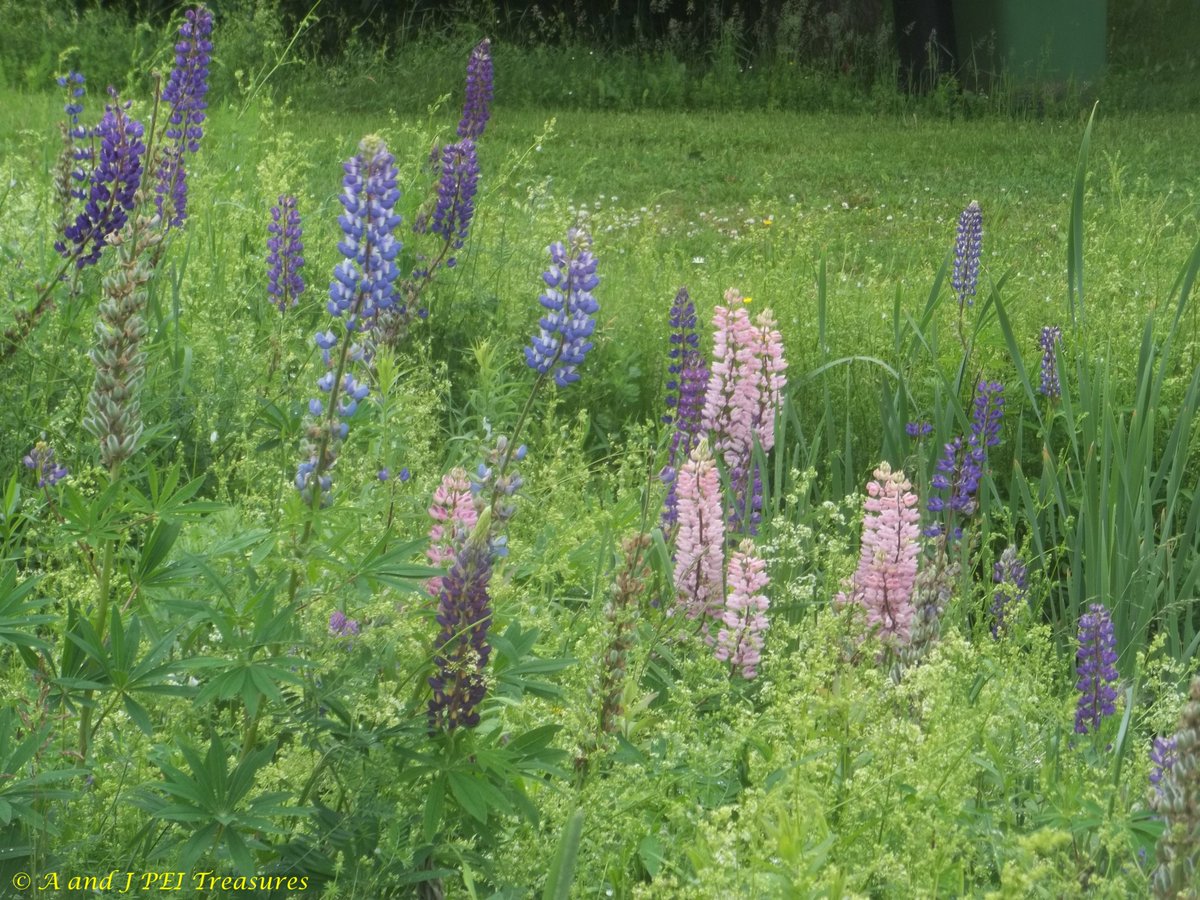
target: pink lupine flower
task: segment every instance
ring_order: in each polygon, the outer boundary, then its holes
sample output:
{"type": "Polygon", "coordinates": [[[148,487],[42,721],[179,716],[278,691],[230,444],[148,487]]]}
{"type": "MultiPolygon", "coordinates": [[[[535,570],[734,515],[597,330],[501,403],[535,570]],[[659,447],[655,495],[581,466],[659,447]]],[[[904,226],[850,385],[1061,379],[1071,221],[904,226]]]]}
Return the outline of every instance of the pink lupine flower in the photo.
{"type": "Polygon", "coordinates": [[[740,668],[744,678],[753,679],[756,675],[767,624],[766,611],[770,602],[763,592],[769,583],[764,561],[754,556],[752,543],[745,540],[729,559],[727,574],[728,592],[721,620],[724,626],[717,633],[715,655],[718,660],[729,663],[734,670],[740,668]]]}
{"type": "Polygon", "coordinates": [[[771,450],[774,444],[774,436],[776,412],[780,406],[782,391],[786,383],[786,363],[783,352],[783,342],[770,309],[764,309],[754,320],[756,332],[753,348],[755,393],[757,402],[752,421],[753,430],[764,452],[771,450]]]}
{"type": "Polygon", "coordinates": [[[882,461],[874,473],[875,480],[868,483],[860,562],[851,580],[849,592],[840,592],[835,602],[839,604],[854,602],[864,607],[868,627],[877,630],[886,643],[903,646],[909,642],[913,615],[913,595],[919,548],[917,498],[902,470],[893,473],[888,463],[882,461]]]}
{"type": "Polygon", "coordinates": [[[753,438],[753,422],[759,407],[754,359],[758,335],[745,308],[737,305],[741,293],[732,288],[724,294],[729,307],[716,306],[713,317],[714,343],[711,370],[706,392],[702,421],[704,429],[710,433],[714,453],[720,454],[729,467],[734,468],[748,458],[753,438]]]}
{"type": "MultiPolygon", "coordinates": [[[[478,514],[474,504],[470,480],[466,471],[461,467],[456,467],[444,475],[441,483],[434,493],[432,503],[427,512],[434,521],[429,533],[430,545],[426,552],[431,565],[441,567],[454,560],[462,548],[466,537],[477,523],[478,514]]],[[[426,588],[431,596],[438,597],[442,587],[442,576],[437,576],[426,582],[426,588]]]]}
{"type": "Polygon", "coordinates": [[[723,578],[725,532],[719,474],[706,439],[702,438],[680,470],[677,483],[678,518],[679,528],[676,538],[675,569],[674,578],[678,606],[689,618],[718,617],[724,601],[723,578]]]}

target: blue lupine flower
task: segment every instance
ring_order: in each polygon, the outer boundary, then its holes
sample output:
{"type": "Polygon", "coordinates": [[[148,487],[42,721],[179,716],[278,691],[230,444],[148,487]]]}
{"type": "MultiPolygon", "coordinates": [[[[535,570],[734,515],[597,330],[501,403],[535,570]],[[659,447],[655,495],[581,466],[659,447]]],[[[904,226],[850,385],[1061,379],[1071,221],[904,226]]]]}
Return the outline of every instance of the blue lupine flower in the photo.
{"type": "Polygon", "coordinates": [[[278,205],[271,208],[271,220],[267,230],[271,236],[268,240],[268,293],[281,312],[296,305],[300,296],[305,291],[305,283],[300,273],[305,264],[303,256],[302,226],[295,195],[279,195],[278,205]]]}
{"type": "Polygon", "coordinates": [[[457,132],[459,137],[475,140],[482,136],[490,114],[490,106],[493,96],[493,68],[490,53],[490,41],[485,38],[473,50],[467,66],[466,83],[466,93],[463,114],[457,132]]]}
{"type": "MultiPolygon", "coordinates": [[[[474,199],[477,189],[479,173],[475,143],[469,137],[443,148],[441,163],[441,175],[437,191],[437,200],[428,230],[440,236],[455,250],[463,248],[474,211],[474,199]]],[[[447,267],[453,267],[457,262],[452,255],[446,262],[447,267]]]]}
{"type": "Polygon", "coordinates": [[[164,136],[168,144],[164,144],[162,157],[156,173],[156,209],[168,227],[181,227],[187,215],[187,190],[185,154],[198,152],[207,107],[208,75],[212,45],[210,39],[213,21],[211,12],[201,5],[185,12],[185,21],[179,28],[180,40],[175,47],[175,65],[162,92],[162,102],[170,109],[164,136]]]}
{"type": "Polygon", "coordinates": [[[1044,326],[1041,332],[1039,343],[1042,353],[1041,370],[1041,377],[1039,392],[1044,396],[1051,398],[1059,397],[1061,393],[1056,357],[1056,347],[1061,339],[1061,329],[1056,326],[1044,326]]]}
{"type": "Polygon", "coordinates": [[[485,541],[470,539],[460,549],[450,570],[441,579],[437,617],[441,629],[437,639],[434,661],[436,672],[427,680],[433,692],[428,708],[428,717],[431,730],[451,731],[458,727],[475,727],[480,722],[478,707],[486,693],[486,670],[491,648],[487,640],[492,614],[488,587],[492,569],[492,554],[485,541]]]}
{"type": "Polygon", "coordinates": [[[112,100],[94,133],[100,140],[99,161],[89,177],[86,204],[73,223],[64,229],[65,240],[57,241],[54,248],[65,258],[75,260],[76,267],[81,269],[98,261],[109,234],[122,229],[135,205],[135,197],[141,182],[145,146],[143,142],[144,129],[143,124],[128,117],[129,101],[121,105],[114,90],[109,90],[112,100]]]}
{"type": "Polygon", "coordinates": [[[960,308],[964,305],[973,305],[973,299],[976,294],[982,241],[982,215],[979,203],[973,200],[960,215],[955,248],[955,256],[951,282],[952,287],[957,297],[960,308]]]}
{"type": "Polygon", "coordinates": [[[926,422],[910,422],[906,424],[906,434],[911,438],[915,439],[926,436],[932,433],[933,429],[933,424],[926,422]]]}
{"type": "Polygon", "coordinates": [[[993,620],[991,631],[993,638],[997,639],[1008,630],[1011,622],[1011,616],[1025,598],[1027,587],[1027,568],[1017,555],[1015,548],[1010,545],[1002,552],[1000,559],[993,566],[993,579],[996,586],[993,593],[993,603],[991,609],[993,620]]]}
{"type": "Polygon", "coordinates": [[[1076,687],[1080,693],[1075,720],[1075,733],[1086,734],[1098,730],[1103,717],[1114,715],[1117,693],[1114,686],[1119,678],[1114,665],[1117,659],[1113,625],[1109,611],[1102,604],[1092,603],[1087,614],[1081,617],[1078,630],[1077,673],[1079,677],[1076,687]]]}
{"type": "Polygon", "coordinates": [[[666,404],[668,411],[663,417],[664,424],[675,424],[666,465],[659,476],[668,487],[662,517],[663,525],[669,528],[677,519],[676,480],[678,469],[697,445],[702,431],[702,416],[709,374],[706,362],[700,350],[695,307],[685,287],[680,287],[669,313],[669,323],[672,330],[669,338],[667,391],[666,404]]]}
{"type": "Polygon", "coordinates": [[[581,229],[572,228],[568,233],[567,245],[557,241],[548,248],[553,264],[542,276],[548,289],[539,297],[539,302],[549,312],[540,319],[540,331],[525,349],[526,363],[542,376],[553,370],[556,384],[561,387],[578,380],[577,368],[594,345],[588,339],[594,331],[595,321],[594,316],[600,306],[590,292],[600,283],[596,273],[596,259],[589,250],[591,237],[581,229]]]}
{"type": "Polygon", "coordinates": [[[329,396],[327,401],[310,402],[310,411],[317,420],[306,428],[305,457],[297,472],[296,485],[307,504],[316,500],[313,482],[315,477],[322,506],[331,502],[331,479],[328,473],[336,461],[340,445],[348,433],[348,423],[337,420],[351,417],[369,393],[368,384],[358,382],[348,369],[353,363],[365,360],[364,348],[351,340],[355,333],[368,330],[380,312],[391,308],[394,302],[395,259],[402,246],[392,233],[402,219],[393,210],[399,195],[395,162],[382,140],[372,136],[361,141],[358,154],[345,164],[344,191],[340,199],[345,211],[339,220],[344,236],[338,247],[345,258],[335,267],[327,309],[332,316],[343,321],[346,332],[344,338],[328,329],[314,336],[326,369],[317,381],[318,389],[329,396]],[[332,350],[340,345],[340,353],[335,357],[332,350]]]}
{"type": "Polygon", "coordinates": [[[69,471],[66,467],[56,462],[54,450],[44,441],[38,441],[22,461],[25,466],[34,471],[38,479],[37,485],[39,488],[52,487],[68,475],[69,471]]]}

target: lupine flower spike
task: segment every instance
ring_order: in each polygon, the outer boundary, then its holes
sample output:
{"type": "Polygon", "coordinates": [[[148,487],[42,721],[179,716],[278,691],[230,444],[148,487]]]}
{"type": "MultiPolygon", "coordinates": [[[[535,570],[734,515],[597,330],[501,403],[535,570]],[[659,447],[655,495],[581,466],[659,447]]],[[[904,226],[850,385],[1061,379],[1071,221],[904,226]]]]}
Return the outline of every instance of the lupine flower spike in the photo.
{"type": "Polygon", "coordinates": [[[679,531],[676,536],[674,582],[679,608],[689,618],[718,618],[721,612],[724,595],[723,579],[725,524],[721,498],[720,477],[706,439],[702,438],[680,470],[677,485],[679,531]]]}
{"type": "Polygon", "coordinates": [[[957,437],[944,448],[944,455],[937,465],[937,473],[930,480],[931,488],[942,493],[930,497],[927,508],[932,513],[944,513],[947,524],[935,523],[926,530],[927,536],[935,537],[945,532],[950,539],[958,539],[962,534],[961,526],[955,523],[956,517],[969,518],[978,510],[977,492],[984,473],[987,457],[987,448],[997,446],[1000,440],[999,432],[1003,409],[1003,385],[997,382],[980,381],[977,386],[970,437],[965,447],[961,437],[957,437]]]}
{"type": "Polygon", "coordinates": [[[584,230],[573,228],[568,231],[567,243],[555,242],[548,249],[553,264],[542,276],[547,287],[538,300],[548,312],[539,320],[540,330],[525,349],[526,363],[542,376],[553,371],[555,383],[561,388],[579,379],[577,368],[582,363],[593,344],[588,338],[592,335],[599,306],[591,291],[600,283],[596,273],[596,260],[590,250],[591,238],[584,230]]]}
{"type": "MultiPolygon", "coordinates": [[[[465,542],[468,535],[477,522],[478,517],[470,480],[463,467],[456,467],[444,475],[441,483],[434,493],[428,513],[433,522],[429,534],[430,544],[426,552],[431,565],[441,567],[455,559],[465,542]]],[[[436,576],[426,582],[426,590],[434,597],[438,596],[442,587],[442,577],[436,576]]]]}
{"type": "Polygon", "coordinates": [[[364,360],[364,349],[354,336],[370,329],[377,315],[394,304],[395,259],[402,246],[392,233],[401,220],[393,211],[399,197],[394,159],[381,139],[371,136],[360,142],[359,153],[344,165],[343,193],[340,199],[345,211],[339,220],[344,236],[338,247],[344,258],[335,268],[327,305],[329,314],[343,323],[344,334],[328,330],[316,334],[315,341],[322,354],[325,371],[316,383],[324,398],[312,398],[309,403],[310,422],[306,430],[304,458],[298,469],[294,484],[307,504],[318,502],[323,506],[331,502],[331,471],[349,428],[346,422],[369,393],[369,386],[358,381],[350,371],[353,362],[364,360]]]}
{"type": "Polygon", "coordinates": [[[972,201],[959,216],[951,285],[956,295],[960,308],[966,305],[973,305],[973,298],[976,296],[982,243],[982,216],[981,209],[977,201],[972,201]]]}
{"type": "Polygon", "coordinates": [[[57,206],[60,214],[55,233],[65,233],[66,228],[72,223],[71,212],[75,200],[85,200],[85,194],[82,188],[88,177],[84,164],[89,172],[94,161],[94,154],[90,144],[83,144],[92,134],[90,129],[79,124],[79,116],[83,109],[82,98],[86,92],[84,75],[71,70],[67,75],[58,77],[55,82],[66,91],[66,102],[63,107],[68,120],[61,124],[63,147],[55,173],[54,189],[57,206]]]}
{"type": "Polygon", "coordinates": [[[64,239],[57,242],[54,247],[64,258],[72,259],[78,269],[98,262],[109,234],[122,230],[134,208],[136,195],[142,179],[145,148],[143,141],[144,129],[143,124],[127,115],[131,103],[120,103],[115,91],[110,91],[111,101],[95,131],[100,142],[98,162],[88,178],[87,198],[83,209],[64,231],[64,239]]]}
{"type": "Polygon", "coordinates": [[[156,205],[159,215],[167,227],[180,227],[187,217],[187,178],[185,157],[198,151],[207,109],[208,75],[212,45],[210,39],[213,21],[211,12],[201,5],[185,12],[185,20],[179,30],[180,40],[175,47],[175,64],[162,93],[162,100],[169,110],[167,127],[163,135],[169,143],[164,145],[156,173],[156,205]]]}
{"type": "Polygon", "coordinates": [[[1017,555],[1015,548],[1010,545],[1002,553],[1000,558],[993,566],[993,580],[996,585],[993,592],[993,601],[991,609],[993,620],[991,631],[993,638],[998,639],[1010,629],[1013,616],[1017,613],[1026,596],[1027,568],[1017,555]]]}
{"type": "Polygon", "coordinates": [[[721,620],[724,627],[717,632],[715,655],[718,660],[728,663],[747,680],[756,677],[768,622],[766,617],[769,601],[764,591],[769,582],[764,561],[754,555],[753,543],[747,539],[730,555],[727,577],[728,592],[721,620]]]}
{"type": "Polygon", "coordinates": [[[466,80],[466,95],[463,113],[457,132],[459,137],[478,140],[482,135],[490,115],[490,107],[493,97],[493,69],[490,51],[490,41],[485,38],[474,49],[468,62],[466,80]]]}
{"type": "Polygon", "coordinates": [[[867,626],[878,633],[886,644],[899,649],[909,642],[913,616],[913,594],[917,570],[919,542],[917,499],[902,471],[893,472],[887,462],[881,462],[868,485],[860,560],[847,591],[839,593],[836,604],[857,603],[865,610],[867,626]]]}
{"type": "Polygon", "coordinates": [[[1155,897],[1170,898],[1196,897],[1200,859],[1200,677],[1194,677],[1191,683],[1188,702],[1184,706],[1178,729],[1172,739],[1170,751],[1174,758],[1162,771],[1162,776],[1151,798],[1151,806],[1163,821],[1164,828],[1157,845],[1157,866],[1151,879],[1155,897]]]}
{"type": "Polygon", "coordinates": [[[676,474],[678,468],[696,446],[701,436],[701,418],[708,377],[708,369],[699,347],[695,307],[686,288],[680,288],[672,305],[669,316],[671,332],[669,337],[667,391],[666,404],[668,411],[663,417],[663,422],[674,427],[668,454],[667,464],[660,476],[668,488],[662,519],[664,527],[669,529],[677,520],[676,474]]]}
{"type": "Polygon", "coordinates": [[[26,468],[33,470],[38,479],[37,484],[39,488],[52,487],[68,475],[69,471],[66,467],[56,462],[54,450],[44,441],[39,441],[29,453],[24,457],[22,461],[26,468]]]}
{"type": "Polygon", "coordinates": [[[1114,714],[1117,695],[1115,688],[1118,677],[1114,664],[1117,658],[1113,625],[1109,611],[1101,604],[1094,602],[1080,620],[1078,634],[1079,648],[1076,655],[1078,676],[1077,689],[1080,693],[1075,720],[1075,732],[1082,735],[1097,731],[1103,718],[1114,714]]]}
{"type": "Polygon", "coordinates": [[[1044,326],[1039,339],[1039,345],[1042,352],[1041,371],[1041,377],[1039,392],[1044,396],[1052,399],[1060,396],[1061,390],[1057,366],[1056,349],[1061,340],[1061,329],[1056,326],[1044,326]]]}
{"type": "Polygon", "coordinates": [[[279,195],[278,205],[271,208],[271,221],[268,226],[268,293],[281,313],[296,305],[305,288],[305,283],[299,271],[304,267],[302,232],[302,226],[295,195],[279,195]]]}

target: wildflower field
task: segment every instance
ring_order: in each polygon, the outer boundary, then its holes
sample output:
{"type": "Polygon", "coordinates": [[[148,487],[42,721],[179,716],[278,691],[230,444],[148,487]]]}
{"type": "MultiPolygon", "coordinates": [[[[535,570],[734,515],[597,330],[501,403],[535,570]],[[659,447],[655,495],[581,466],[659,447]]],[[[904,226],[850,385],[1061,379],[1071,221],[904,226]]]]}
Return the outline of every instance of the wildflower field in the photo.
{"type": "Polygon", "coordinates": [[[766,112],[601,112],[505,106],[502,45],[472,38],[455,89],[419,115],[395,111],[386,86],[354,108],[323,108],[253,82],[222,96],[209,83],[221,59],[222,20],[201,6],[179,12],[154,66],[118,92],[63,63],[55,91],[0,90],[0,800],[0,897],[140,895],[294,897],[1197,897],[1200,845],[1200,311],[1200,118],[1194,113],[1109,113],[1104,105],[1050,120],[766,112]]]}

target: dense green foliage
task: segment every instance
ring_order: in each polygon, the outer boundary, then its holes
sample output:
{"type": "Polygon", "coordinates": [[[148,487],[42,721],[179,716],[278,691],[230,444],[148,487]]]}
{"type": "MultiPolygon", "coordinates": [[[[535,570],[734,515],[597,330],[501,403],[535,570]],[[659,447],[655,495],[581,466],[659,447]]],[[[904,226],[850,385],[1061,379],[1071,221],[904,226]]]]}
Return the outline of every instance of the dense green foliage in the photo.
{"type": "Polygon", "coordinates": [[[190,174],[190,220],[169,235],[147,286],[143,434],[133,459],[109,468],[82,423],[93,381],[96,315],[115,256],[59,285],[53,183],[62,100],[29,88],[84,59],[124,88],[137,117],[151,118],[149,69],[170,66],[168,22],[135,28],[126,44],[93,36],[108,10],[89,6],[71,26],[61,58],[43,34],[13,29],[0,105],[0,573],[0,774],[0,894],[27,872],[45,896],[71,896],[67,876],[158,871],[307,879],[261,896],[741,897],[1121,897],[1147,894],[1161,822],[1149,805],[1152,738],[1174,733],[1200,645],[1200,370],[1196,278],[1200,268],[1200,121],[1194,113],[1071,113],[1052,119],[960,116],[995,108],[950,90],[920,101],[806,69],[791,82],[774,70],[756,83],[729,60],[698,72],[664,53],[650,67],[547,42],[495,52],[498,106],[479,146],[483,182],[468,246],[424,295],[430,316],[371,362],[371,398],[353,418],[329,509],[309,509],[293,487],[308,400],[322,365],[311,334],[328,326],[324,288],[338,256],[341,166],[366,132],[381,136],[398,156],[404,266],[417,264],[411,224],[430,193],[429,148],[452,138],[470,29],[394,49],[350,40],[340,64],[320,70],[288,43],[297,28],[264,4],[219,26],[205,142],[190,174]],[[672,617],[671,535],[659,531],[667,309],[682,283],[697,301],[702,334],[730,284],[777,315],[789,365],[775,448],[763,461],[766,499],[757,547],[771,574],[769,624],[759,677],[743,680],[672,617]],[[492,578],[488,691],[479,728],[429,733],[426,716],[438,623],[423,586],[430,494],[453,465],[474,469],[498,434],[512,432],[536,383],[521,355],[539,316],[547,247],[575,224],[590,229],[600,269],[600,320],[578,385],[534,394],[508,547],[492,578]],[[886,458],[925,493],[942,445],[967,429],[977,379],[1002,380],[1009,399],[938,640],[917,666],[894,667],[835,597],[855,567],[867,477],[886,458]],[[1082,611],[1098,600],[1114,612],[1120,681],[1116,713],[1094,734],[1074,734],[1076,628],[1082,611]],[[282,316],[265,294],[268,209],[284,191],[295,194],[305,222],[307,295],[282,316]],[[985,210],[984,255],[976,304],[961,310],[948,285],[955,218],[971,198],[985,210]],[[1000,640],[992,638],[993,564],[1010,545],[1029,565],[1029,596],[1000,640]],[[1039,330],[1060,325],[1061,401],[1038,394],[1039,330]],[[43,489],[21,459],[44,438],[72,474],[43,489]],[[334,611],[362,623],[354,636],[330,633],[334,611]],[[916,444],[904,434],[907,421],[929,421],[933,434],[916,444]],[[795,113],[834,94],[841,112],[795,113]],[[568,62],[579,78],[544,77],[568,62]]]}

